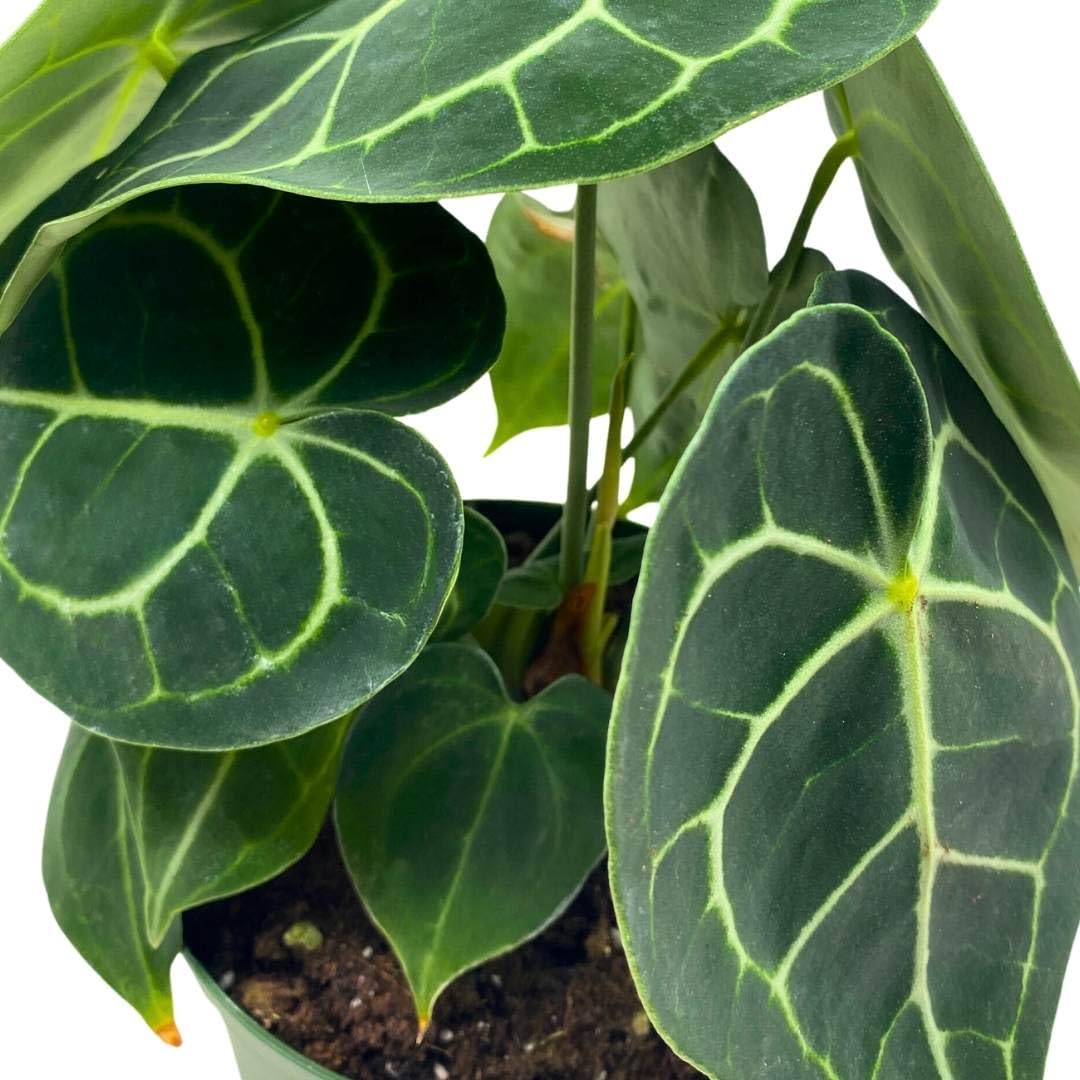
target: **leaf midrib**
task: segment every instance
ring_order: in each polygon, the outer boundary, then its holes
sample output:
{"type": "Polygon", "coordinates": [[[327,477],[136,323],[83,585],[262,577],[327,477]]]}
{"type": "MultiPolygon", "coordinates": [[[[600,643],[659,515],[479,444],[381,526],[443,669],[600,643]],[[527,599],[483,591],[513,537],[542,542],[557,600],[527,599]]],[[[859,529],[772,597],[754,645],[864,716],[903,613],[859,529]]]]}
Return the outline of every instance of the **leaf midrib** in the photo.
{"type": "Polygon", "coordinates": [[[240,442],[256,438],[252,425],[262,410],[253,398],[246,407],[198,406],[162,402],[148,398],[108,398],[82,394],[0,387],[0,403],[16,407],[48,410],[64,420],[79,418],[126,420],[152,427],[175,427],[228,436],[240,442]]]}
{"type": "Polygon", "coordinates": [[[416,983],[417,988],[424,988],[426,1001],[422,1002],[421,1024],[430,1018],[425,1013],[446,983],[436,987],[430,984],[432,968],[437,958],[450,913],[460,889],[476,838],[499,780],[512,738],[518,725],[515,707],[508,703],[490,720],[501,724],[503,729],[489,775],[471,823],[463,838],[460,852],[452,879],[445,895],[416,983]]]}
{"type": "MultiPolygon", "coordinates": [[[[942,1080],[954,1080],[946,1048],[950,1034],[937,1026],[928,981],[934,881],[942,861],[1029,876],[1034,880],[1031,939],[1012,1030],[1007,1040],[997,1040],[1011,1080],[1013,1053],[1038,945],[1045,862],[1053,850],[1080,767],[1080,697],[1076,677],[1053,618],[1048,623],[1008,591],[942,581],[930,575],[932,540],[941,506],[940,491],[946,450],[954,443],[970,454],[1035,530],[1043,531],[992,466],[949,418],[935,436],[916,527],[907,544],[907,562],[919,585],[913,604],[901,611],[889,597],[888,576],[872,561],[825,544],[804,552],[876,582],[881,592],[834,633],[789,680],[780,694],[760,716],[745,718],[750,725],[749,735],[720,792],[705,810],[684,821],[651,856],[649,919],[655,914],[654,888],[659,867],[685,833],[704,826],[710,841],[710,899],[702,916],[717,914],[742,970],[751,970],[763,980],[806,1056],[831,1080],[840,1080],[830,1060],[807,1041],[785,982],[802,948],[865,869],[911,825],[917,827],[920,849],[913,988],[897,1016],[914,1004],[922,1017],[931,1053],[942,1080]],[[912,795],[905,813],[857,862],[845,878],[808,919],[774,973],[766,970],[740,945],[733,906],[723,886],[724,817],[730,797],[765,730],[783,707],[841,649],[883,625],[901,666],[912,769],[912,795]],[[1037,862],[944,850],[938,840],[934,804],[934,760],[939,748],[933,732],[927,680],[928,644],[922,604],[952,601],[997,608],[1025,619],[1051,643],[1068,681],[1072,707],[1072,771],[1054,829],[1037,862]]],[[[777,545],[778,530],[766,505],[765,524],[751,536],[729,543],[713,556],[697,548],[703,571],[685,610],[666,666],[645,764],[644,798],[646,827],[650,820],[651,764],[686,629],[716,581],[759,550],[777,545]]],[[[856,442],[870,485],[880,497],[880,484],[853,407],[843,409],[849,428],[857,425],[856,442]]],[[[892,539],[881,497],[874,501],[882,543],[888,548],[892,539]]],[[[809,538],[796,533],[784,538],[789,546],[805,545],[809,538]]],[[[882,1038],[874,1074],[877,1075],[892,1026],[882,1038]]],[[[852,405],[849,398],[834,387],[842,407],[852,405]]],[[[808,362],[799,366],[818,376],[819,368],[808,362]]],[[[1058,594],[1069,585],[1059,572],[1058,594]]]]}

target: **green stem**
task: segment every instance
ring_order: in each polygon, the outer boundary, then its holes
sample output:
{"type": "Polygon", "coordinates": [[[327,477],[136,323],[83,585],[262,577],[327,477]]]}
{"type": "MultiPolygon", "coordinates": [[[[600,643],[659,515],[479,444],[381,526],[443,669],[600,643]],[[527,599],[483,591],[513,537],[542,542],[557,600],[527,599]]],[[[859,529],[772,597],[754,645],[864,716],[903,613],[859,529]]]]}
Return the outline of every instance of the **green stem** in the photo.
{"type": "Polygon", "coordinates": [[[622,452],[624,463],[634,457],[640,447],[659,423],[670,408],[690,385],[706,370],[732,339],[732,328],[730,324],[724,324],[713,333],[690,359],[677,377],[670,385],[647,418],[642,423],[622,452]]]}
{"type": "Polygon", "coordinates": [[[609,411],[609,421],[603,474],[597,488],[597,507],[594,519],[593,537],[584,582],[593,586],[582,632],[581,646],[586,676],[598,684],[602,683],[602,662],[604,649],[609,633],[605,633],[605,611],[612,550],[612,538],[619,511],[619,482],[623,455],[621,447],[621,428],[626,405],[626,380],[630,356],[627,352],[612,384],[609,411]]]}
{"type": "MultiPolygon", "coordinates": [[[[631,439],[620,451],[620,465],[629,462],[669,409],[689,386],[701,375],[732,340],[738,329],[738,325],[726,324],[712,334],[691,358],[631,439]]],[[[547,533],[525,561],[530,562],[547,555],[561,536],[563,523],[560,519],[547,533]]],[[[633,323],[629,332],[623,323],[624,357],[630,357],[633,347],[633,323]]],[[[591,505],[598,495],[599,482],[586,493],[586,504],[591,505]]],[[[626,309],[632,318],[636,318],[636,308],[628,295],[626,309]]]]}
{"type": "MultiPolygon", "coordinates": [[[[740,349],[740,354],[758,341],[772,322],[785,294],[790,287],[804,250],[811,226],[815,216],[844,162],[857,153],[855,133],[849,131],[837,139],[822,161],[814,177],[806,200],[785,253],[773,272],[769,290],[747,326],[740,349]]],[[[624,461],[630,459],[682,393],[700,377],[731,340],[733,327],[729,324],[718,328],[690,360],[637,431],[624,452],[624,461]]]]}
{"type": "Polygon", "coordinates": [[[837,139],[821,163],[814,177],[806,200],[784,255],[774,271],[768,293],[757,309],[747,329],[740,352],[744,352],[764,336],[773,321],[784,295],[790,287],[803,254],[811,226],[815,216],[843,164],[857,153],[857,144],[854,132],[849,131],[837,139]]]}
{"type": "MultiPolygon", "coordinates": [[[[637,308],[632,296],[627,291],[624,296],[621,320],[621,355],[624,361],[629,361],[634,353],[637,328],[637,308]]],[[[563,522],[560,518],[544,536],[525,560],[527,564],[550,555],[561,535],[563,522]]],[[[595,485],[586,493],[586,508],[590,507],[596,498],[597,486],[595,485]]]]}
{"type": "Polygon", "coordinates": [[[560,553],[560,576],[565,591],[580,582],[584,564],[584,543],[588,504],[587,495],[588,441],[592,407],[592,358],[596,281],[597,192],[595,185],[579,186],[575,215],[570,340],[570,361],[568,415],[570,430],[570,456],[566,500],[562,522],[562,541],[560,553]]]}
{"type": "MultiPolygon", "coordinates": [[[[855,132],[849,131],[837,139],[818,168],[785,254],[775,268],[769,290],[748,324],[739,350],[740,354],[758,342],[772,323],[784,295],[790,287],[802,256],[813,220],[842,165],[858,153],[855,132]]],[[[622,451],[622,463],[631,460],[669,410],[681,396],[710,366],[732,340],[736,326],[725,324],[717,329],[691,358],[622,451]]],[[[551,549],[566,527],[568,516],[564,516],[542,540],[527,561],[542,557],[551,549]]],[[[597,489],[594,485],[580,500],[586,508],[596,499],[597,489]]],[[[571,386],[576,368],[571,358],[571,386]]],[[[575,565],[581,565],[579,554],[575,565]]]]}

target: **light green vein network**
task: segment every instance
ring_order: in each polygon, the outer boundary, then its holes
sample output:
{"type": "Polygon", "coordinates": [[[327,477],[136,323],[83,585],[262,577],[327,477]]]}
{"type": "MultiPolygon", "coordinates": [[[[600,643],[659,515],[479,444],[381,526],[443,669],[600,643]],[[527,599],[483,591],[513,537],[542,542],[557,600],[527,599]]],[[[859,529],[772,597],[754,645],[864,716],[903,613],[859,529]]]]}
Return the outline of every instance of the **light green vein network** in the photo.
{"type": "MultiPolygon", "coordinates": [[[[685,523],[701,566],[695,583],[680,614],[677,631],[649,713],[652,719],[642,778],[631,781],[644,798],[638,828],[649,830],[653,759],[669,702],[681,695],[674,685],[676,668],[693,618],[721,580],[749,558],[766,550],[785,551],[835,566],[867,584],[871,598],[800,665],[771,703],[757,715],[723,710],[723,716],[746,723],[747,739],[711,804],[681,823],[666,841],[649,850],[647,904],[651,919],[655,914],[654,891],[658,873],[681,838],[702,829],[709,840],[710,898],[701,919],[717,919],[743,978],[757,978],[768,988],[770,999],[818,1074],[831,1080],[863,1080],[841,1072],[824,1047],[815,1046],[805,1032],[787,982],[803,949],[867,868],[900,836],[914,829],[922,852],[916,916],[917,928],[911,991],[900,1012],[914,1006],[923,1017],[936,1069],[943,1080],[958,1080],[946,1052],[951,1033],[937,1025],[928,982],[933,891],[938,870],[945,865],[967,866],[1030,878],[1034,886],[1034,921],[1013,1028],[1007,1039],[983,1038],[1000,1049],[1009,1080],[1014,1076],[1013,1052],[1039,942],[1039,922],[1046,884],[1046,864],[1065,819],[1080,767],[1080,693],[1075,672],[1055,620],[1045,620],[1009,590],[942,580],[930,568],[945,456],[951,446],[961,447],[992,479],[1005,501],[1041,535],[1043,531],[986,459],[950,420],[936,435],[916,531],[906,551],[882,564],[871,552],[855,553],[776,525],[762,487],[763,526],[716,552],[702,549],[685,523]],[[821,906],[807,919],[779,964],[771,968],[758,961],[740,938],[736,912],[724,881],[724,850],[728,811],[734,794],[764,735],[814,677],[844,650],[873,631],[884,631],[898,660],[904,683],[904,714],[912,763],[912,789],[908,807],[864,854],[821,906]],[[1056,813],[1057,823],[1038,860],[1020,860],[949,849],[939,840],[934,805],[934,763],[938,755],[959,749],[936,741],[926,675],[926,615],[940,603],[957,603],[1012,614],[1034,628],[1051,647],[1068,681],[1071,719],[1069,780],[1056,813]]],[[[882,483],[863,436],[862,423],[837,376],[808,362],[791,369],[810,373],[830,386],[853,437],[872,497],[882,549],[895,552],[891,527],[881,497],[882,483]]],[[[647,945],[632,940],[629,956],[654,1023],[680,1048],[671,1017],[652,1009],[642,956],[647,945]]],[[[621,824],[612,818],[612,798],[627,800],[617,789],[628,780],[611,775],[616,761],[609,762],[608,810],[615,879],[633,872],[619,867],[621,824]]],[[[628,678],[617,696],[615,715],[621,718],[632,690],[628,678]]],[[[1055,601],[1075,589],[1058,567],[1055,601]]],[[[881,1068],[891,1026],[881,1042],[872,1080],[881,1068]]],[[[713,1071],[709,1062],[693,1062],[711,1075],[725,1075],[713,1071]]],[[[775,388],[741,400],[768,399],[775,388]]],[[[644,616],[639,615],[635,633],[644,633],[644,616]]],[[[616,720],[612,748],[622,736],[616,720]]]]}
{"type": "MultiPolygon", "coordinates": [[[[69,619],[131,611],[145,624],[145,605],[156,589],[192,549],[206,544],[208,531],[249,468],[259,460],[268,458],[285,467],[306,501],[319,530],[322,569],[320,594],[299,631],[282,647],[271,652],[260,651],[257,661],[246,673],[229,682],[194,693],[172,694],[159,684],[135,709],[172,695],[192,700],[228,693],[258,677],[266,669],[285,664],[318,634],[332,610],[344,603],[357,603],[342,590],[343,568],[338,538],[317,485],[294,447],[312,445],[339,452],[364,464],[406,489],[423,506],[424,497],[401,473],[370,455],[329,438],[281,428],[272,440],[262,437],[253,429],[258,415],[221,410],[207,417],[207,410],[138,401],[84,398],[29,391],[0,390],[0,403],[56,410],[56,417],[21,464],[20,474],[0,523],[0,533],[21,491],[21,482],[38,453],[69,418],[84,416],[105,416],[111,419],[128,419],[156,427],[180,426],[230,436],[236,444],[235,455],[189,531],[149,570],[114,593],[93,597],[74,597],[27,579],[4,553],[0,553],[0,567],[18,584],[21,594],[69,619]]],[[[403,617],[398,612],[378,611],[379,616],[400,624],[403,617]]],[[[154,656],[147,640],[147,661],[154,668],[154,656]]]]}
{"type": "Polygon", "coordinates": [[[522,26],[537,23],[531,39],[512,29],[510,0],[487,31],[477,31],[479,8],[444,8],[415,0],[333,0],[284,28],[196,58],[180,70],[136,134],[98,168],[77,178],[12,237],[0,255],[0,276],[17,273],[0,306],[0,324],[11,318],[61,242],[122,201],[158,187],[210,181],[257,184],[325,198],[399,202],[615,177],[663,164],[706,144],[722,132],[794,97],[828,86],[864,68],[914,34],[937,0],[867,0],[858,23],[816,0],[736,0],[726,12],[702,3],[661,6],[655,28],[615,0],[584,0],[571,10],[555,0],[519,0],[522,26]],[[620,66],[623,81],[598,95],[578,87],[579,66],[566,57],[586,49],[598,68],[620,66]],[[259,71],[280,58],[279,69],[261,96],[235,103],[232,86],[252,64],[259,71]],[[404,96],[362,130],[339,130],[359,115],[384,112],[390,92],[404,96]],[[462,113],[492,99],[488,121],[460,129],[462,113]],[[453,73],[426,92],[435,48],[453,73]],[[193,136],[203,118],[237,117],[231,128],[193,136]],[[378,99],[364,81],[376,67],[383,75],[378,99]],[[704,28],[704,47],[688,47],[691,27],[704,28]],[[413,55],[420,39],[430,39],[424,55],[413,55]],[[478,32],[480,49],[467,43],[478,32]]]}
{"type": "Polygon", "coordinates": [[[162,193],[123,209],[74,239],[4,341],[0,351],[0,410],[18,420],[0,497],[0,580],[13,603],[4,625],[5,655],[41,691],[96,731],[174,748],[233,749],[296,734],[340,716],[407,664],[426,640],[460,556],[460,499],[443,463],[419,436],[392,418],[450,398],[495,361],[503,307],[484,247],[439,207],[369,207],[297,199],[257,188],[224,188],[212,201],[206,188],[162,193]],[[59,540],[56,578],[26,544],[42,515],[92,513],[107,523],[111,499],[133,520],[132,564],[114,559],[111,547],[87,550],[88,566],[105,568],[76,574],[63,568],[80,557],[69,540],[59,540]],[[188,646],[169,637],[178,618],[202,619],[208,610],[231,652],[217,673],[191,674],[188,646]],[[390,588],[375,579],[362,559],[355,538],[409,530],[401,537],[401,579],[390,588]],[[196,372],[169,351],[174,332],[170,323],[189,295],[202,304],[198,281],[221,286],[213,308],[183,326],[196,372]],[[263,279],[259,248],[268,235],[321,255],[263,279]],[[238,553],[236,528],[270,532],[264,550],[303,562],[293,587],[284,566],[254,567],[260,547],[238,553]],[[326,716],[314,699],[294,700],[300,684],[353,637],[355,658],[320,674],[326,716]],[[76,464],[86,440],[109,434],[116,448],[88,456],[87,488],[57,462],[59,439],[76,464]],[[421,287],[432,297],[427,316],[406,332],[391,313],[400,296],[421,287]],[[175,512],[165,490],[203,459],[202,496],[175,512]],[[357,274],[346,320],[323,338],[307,326],[322,310],[341,315],[346,270],[357,274]],[[243,715],[242,693],[272,677],[281,692],[243,715]],[[141,484],[165,484],[158,508],[124,503],[141,484]],[[275,544],[275,512],[297,514],[295,544],[275,544]],[[179,576],[201,573],[195,596],[175,601],[168,592],[179,576]],[[116,326],[101,318],[104,302],[121,290],[127,303],[116,326]],[[263,575],[283,603],[280,618],[252,582],[263,575]],[[373,520],[355,501],[380,498],[390,516],[373,520]],[[84,643],[109,658],[98,671],[84,670],[84,643]],[[287,308],[297,284],[313,288],[299,315],[287,308]],[[30,654],[20,638],[29,622],[40,639],[30,654]],[[26,349],[37,349],[44,363],[29,367],[26,349]],[[195,260],[168,279],[175,258],[195,260]],[[258,597],[261,608],[253,619],[249,602],[258,597]]]}
{"type": "MultiPolygon", "coordinates": [[[[585,141],[600,142],[625,128],[640,123],[690,86],[703,71],[764,43],[792,52],[784,37],[796,15],[808,5],[808,0],[776,0],[767,18],[740,42],[712,55],[693,57],[665,47],[636,32],[607,9],[604,0],[587,0],[568,19],[504,62],[418,104],[395,119],[343,142],[330,143],[331,127],[358,52],[371,31],[409,0],[389,0],[349,29],[335,32],[289,34],[247,51],[244,57],[302,42],[327,41],[327,51],[315,61],[269,105],[257,113],[234,134],[208,146],[166,157],[132,173],[121,182],[104,190],[99,200],[105,202],[140,180],[147,172],[232,149],[290,102],[309,81],[342,53],[346,58],[342,73],[311,138],[301,152],[258,169],[254,173],[295,167],[311,157],[355,148],[366,154],[394,134],[418,120],[432,118],[447,107],[482,89],[502,90],[514,103],[522,142],[517,151],[477,172],[504,165],[531,151],[569,147],[585,141]],[[679,70],[667,90],[644,107],[585,139],[545,145],[536,137],[514,81],[519,71],[591,22],[606,26],[637,46],[670,60],[679,70]]],[[[204,81],[205,88],[231,65],[227,62],[204,81]]]]}

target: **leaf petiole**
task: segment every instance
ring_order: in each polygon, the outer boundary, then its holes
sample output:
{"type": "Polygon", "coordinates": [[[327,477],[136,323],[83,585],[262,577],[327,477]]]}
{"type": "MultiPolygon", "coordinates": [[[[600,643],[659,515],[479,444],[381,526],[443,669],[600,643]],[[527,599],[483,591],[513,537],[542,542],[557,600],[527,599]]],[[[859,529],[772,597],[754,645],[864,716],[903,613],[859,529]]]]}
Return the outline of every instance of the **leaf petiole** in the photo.
{"type": "Polygon", "coordinates": [[[689,360],[649,415],[642,423],[622,452],[623,463],[631,460],[670,408],[682,395],[708,368],[715,359],[723,352],[724,348],[738,338],[741,327],[738,322],[725,322],[709,337],[689,360]]]}
{"type": "MultiPolygon", "coordinates": [[[[776,266],[768,293],[751,318],[741,338],[740,354],[762,338],[774,318],[784,294],[790,287],[805,247],[811,225],[817,212],[843,164],[858,153],[855,132],[849,131],[838,138],[826,154],[814,176],[808,195],[784,255],[776,266]]],[[[631,460],[672,406],[724,350],[726,346],[739,339],[740,323],[735,321],[720,325],[694,354],[622,451],[621,463],[631,460]]],[[[571,501],[568,488],[567,513],[542,540],[526,562],[543,557],[566,528],[571,501]]],[[[574,330],[572,326],[571,379],[571,476],[575,467],[575,439],[573,407],[575,392],[575,379],[581,370],[574,357],[574,330]]],[[[580,549],[567,555],[567,544],[563,544],[563,584],[568,588],[567,565],[571,558],[581,562],[580,549]]],[[[596,498],[598,487],[594,486],[579,499],[577,504],[588,508],[596,498]]],[[[583,313],[578,312],[578,297],[575,291],[573,317],[591,317],[591,308],[583,313]]],[[[579,250],[575,235],[575,276],[579,250]]],[[[582,520],[580,535],[583,543],[584,525],[582,520]]],[[[580,396],[585,397],[585,390],[581,387],[580,396]]],[[[582,425],[587,429],[587,418],[582,425]]],[[[595,234],[595,216],[592,225],[595,234]]]]}
{"type": "Polygon", "coordinates": [[[603,474],[597,486],[597,506],[593,521],[593,534],[584,582],[591,590],[581,633],[581,651],[585,675],[596,683],[602,683],[602,661],[604,649],[612,630],[605,618],[605,609],[611,564],[613,531],[619,516],[619,488],[620,472],[624,459],[621,443],[621,429],[626,407],[627,373],[632,360],[633,318],[631,313],[628,329],[624,328],[624,359],[613,380],[609,411],[609,421],[603,474]]]}
{"type": "Polygon", "coordinates": [[[806,245],[810,229],[817,212],[843,164],[857,154],[858,148],[855,132],[847,131],[837,139],[826,154],[814,176],[805,202],[786,250],[772,275],[769,292],[756,310],[747,328],[740,352],[744,352],[763,337],[772,323],[784,294],[790,287],[806,245]]]}
{"type": "Polygon", "coordinates": [[[583,570],[585,529],[589,501],[587,494],[588,441],[592,407],[591,374],[596,282],[597,192],[596,185],[581,185],[578,190],[575,218],[571,310],[568,418],[570,430],[570,455],[566,500],[562,522],[562,542],[560,552],[560,578],[565,592],[580,582],[583,570]]]}

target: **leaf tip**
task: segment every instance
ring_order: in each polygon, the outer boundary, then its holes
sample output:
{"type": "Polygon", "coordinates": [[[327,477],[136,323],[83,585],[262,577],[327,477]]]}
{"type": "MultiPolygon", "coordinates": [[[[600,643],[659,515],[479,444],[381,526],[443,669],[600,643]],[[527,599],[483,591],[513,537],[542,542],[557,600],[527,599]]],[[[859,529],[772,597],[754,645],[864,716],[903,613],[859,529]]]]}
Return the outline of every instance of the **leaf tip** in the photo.
{"type": "Polygon", "coordinates": [[[154,1032],[163,1042],[172,1047],[179,1048],[183,1042],[181,1035],[174,1021],[170,1019],[159,1025],[154,1028],[154,1032]]]}
{"type": "Polygon", "coordinates": [[[549,213],[543,213],[536,209],[525,207],[524,214],[526,218],[539,234],[563,244],[571,244],[574,239],[574,223],[572,218],[561,218],[549,213]]]}
{"type": "Polygon", "coordinates": [[[425,1012],[418,1013],[418,1023],[416,1041],[417,1047],[422,1043],[431,1024],[431,1017],[425,1012]]]}

